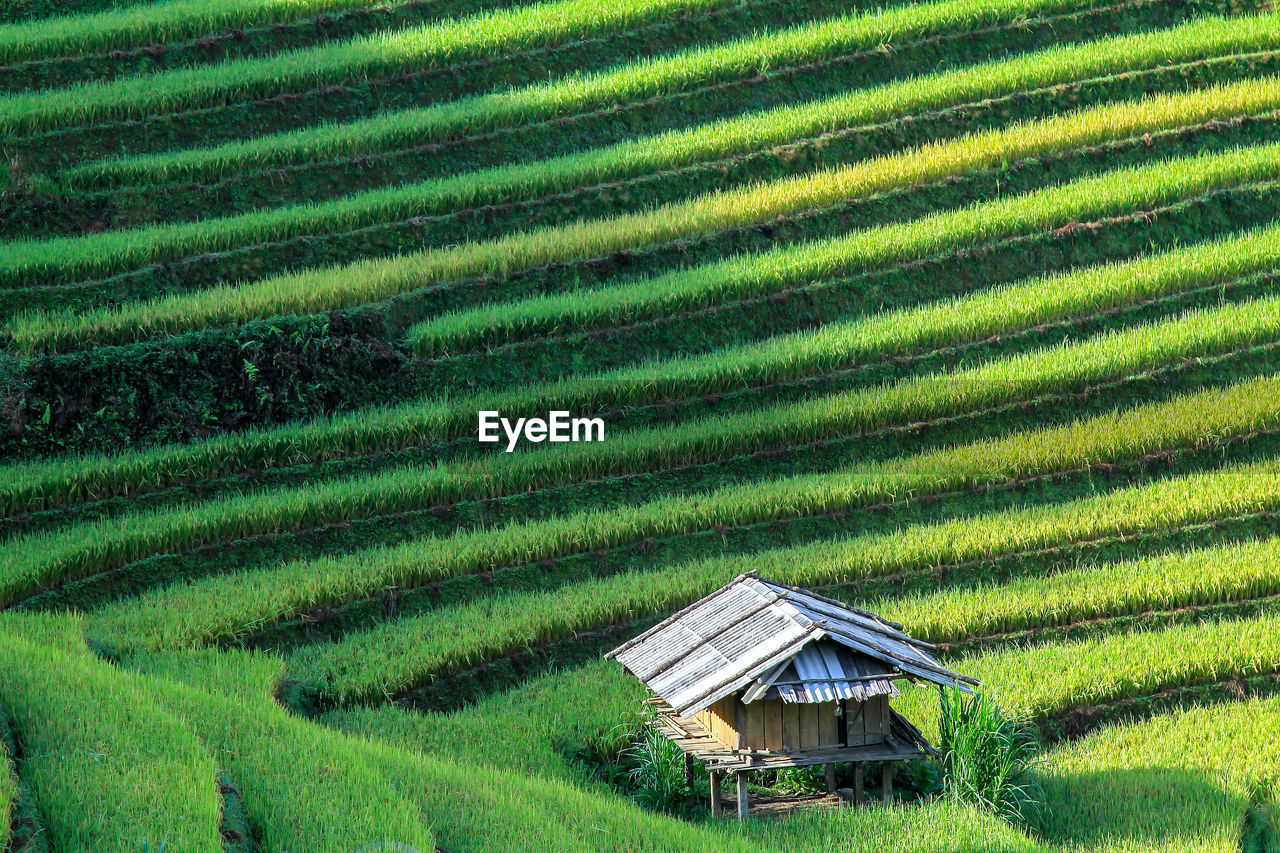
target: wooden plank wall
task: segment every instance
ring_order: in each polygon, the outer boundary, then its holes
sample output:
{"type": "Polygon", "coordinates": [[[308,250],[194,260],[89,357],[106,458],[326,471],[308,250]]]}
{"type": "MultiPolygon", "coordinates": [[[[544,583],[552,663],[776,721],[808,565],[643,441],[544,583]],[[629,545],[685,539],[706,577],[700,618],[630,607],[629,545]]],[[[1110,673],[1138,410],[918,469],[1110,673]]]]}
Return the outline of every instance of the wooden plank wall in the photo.
{"type": "MultiPolygon", "coordinates": [[[[835,702],[815,703],[786,703],[778,699],[762,700],[748,704],[742,711],[742,732],[745,748],[755,751],[787,752],[845,746],[852,747],[879,744],[888,740],[890,721],[888,696],[877,696],[865,702],[843,700],[847,742],[841,743],[835,702]]],[[[721,700],[696,715],[696,719],[721,743],[732,750],[738,748],[737,713],[738,696],[731,696],[721,700]]]]}
{"type": "Polygon", "coordinates": [[[858,702],[854,700],[844,700],[846,721],[847,745],[851,747],[882,743],[888,740],[890,723],[889,701],[887,696],[876,696],[865,702],[858,702]]]}
{"type": "MultiPolygon", "coordinates": [[[[747,750],[781,752],[816,749],[841,746],[835,702],[815,703],[786,703],[778,699],[754,701],[743,708],[743,725],[741,731],[747,750]]],[[[736,748],[738,732],[735,725],[738,697],[729,697],[718,702],[696,717],[717,740],[731,748],[736,748]]]]}

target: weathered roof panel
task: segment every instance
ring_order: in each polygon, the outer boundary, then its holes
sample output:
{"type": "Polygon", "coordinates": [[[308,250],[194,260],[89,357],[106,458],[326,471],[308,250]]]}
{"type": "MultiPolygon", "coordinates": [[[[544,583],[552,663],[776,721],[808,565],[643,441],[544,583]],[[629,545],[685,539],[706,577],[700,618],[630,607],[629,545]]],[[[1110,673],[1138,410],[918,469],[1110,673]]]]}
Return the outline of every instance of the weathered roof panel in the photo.
{"type": "Polygon", "coordinates": [[[746,686],[745,702],[769,694],[791,701],[829,701],[822,697],[863,699],[873,695],[896,694],[893,679],[912,677],[953,687],[977,681],[943,668],[927,651],[934,647],[907,636],[899,625],[821,595],[746,574],[609,653],[685,717],[746,686]],[[794,675],[789,685],[783,671],[794,675]]]}
{"type": "Polygon", "coordinates": [[[825,702],[840,699],[854,699],[860,701],[878,695],[896,696],[899,692],[893,682],[899,676],[882,662],[855,653],[825,638],[805,645],[781,670],[772,680],[768,688],[759,694],[766,698],[780,698],[786,702],[825,702]]]}

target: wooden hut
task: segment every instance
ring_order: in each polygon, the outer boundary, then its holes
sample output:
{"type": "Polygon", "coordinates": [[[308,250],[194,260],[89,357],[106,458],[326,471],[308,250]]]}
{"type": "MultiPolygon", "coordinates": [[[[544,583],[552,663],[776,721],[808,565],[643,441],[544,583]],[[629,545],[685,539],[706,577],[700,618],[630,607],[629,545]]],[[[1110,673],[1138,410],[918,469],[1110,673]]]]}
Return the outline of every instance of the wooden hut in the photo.
{"type": "Polygon", "coordinates": [[[850,762],[854,765],[854,800],[862,801],[862,761],[883,762],[882,792],[886,801],[892,798],[891,763],[935,753],[918,729],[889,706],[899,680],[919,681],[967,690],[978,681],[943,668],[928,652],[934,647],[905,635],[902,626],[841,602],[801,589],[746,574],[608,653],[649,687],[661,730],[691,758],[701,759],[710,771],[712,815],[719,815],[722,775],[732,773],[736,778],[738,818],[745,819],[749,807],[745,772],[824,764],[829,792],[834,788],[834,764],[850,762]]]}

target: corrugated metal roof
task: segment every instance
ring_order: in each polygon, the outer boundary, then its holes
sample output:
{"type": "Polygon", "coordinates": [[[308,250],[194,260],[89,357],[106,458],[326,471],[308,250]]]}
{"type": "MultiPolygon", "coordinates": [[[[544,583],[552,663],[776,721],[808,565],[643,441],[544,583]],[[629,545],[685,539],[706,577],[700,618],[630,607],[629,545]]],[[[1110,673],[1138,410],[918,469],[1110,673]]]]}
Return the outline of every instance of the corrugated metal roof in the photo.
{"type": "Polygon", "coordinates": [[[894,691],[893,679],[908,677],[956,687],[978,682],[944,668],[926,651],[933,647],[903,634],[902,626],[833,599],[747,573],[609,653],[685,717],[746,686],[745,700],[750,701],[773,689],[786,701],[829,701],[819,697],[864,698],[894,691]]]}
{"type": "Polygon", "coordinates": [[[802,703],[834,701],[840,699],[854,699],[860,702],[877,695],[897,696],[898,692],[893,679],[900,677],[885,663],[852,651],[829,639],[823,638],[803,646],[795,656],[771,672],[761,675],[743,695],[743,701],[748,702],[761,698],[779,698],[786,702],[802,703]]]}

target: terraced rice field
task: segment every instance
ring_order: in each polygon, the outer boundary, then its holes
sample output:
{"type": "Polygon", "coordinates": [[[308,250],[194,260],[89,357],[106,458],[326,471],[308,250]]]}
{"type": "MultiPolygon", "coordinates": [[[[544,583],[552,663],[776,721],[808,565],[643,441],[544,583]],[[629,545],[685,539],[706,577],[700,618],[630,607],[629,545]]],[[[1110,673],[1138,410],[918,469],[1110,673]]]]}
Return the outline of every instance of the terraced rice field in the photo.
{"type": "MultiPolygon", "coordinates": [[[[861,0],[384,0],[0,0],[0,538],[0,852],[25,851],[1002,851],[1280,851],[1280,13],[1266,0],[941,0],[883,6],[861,0]],[[590,757],[637,708],[642,689],[602,652],[745,571],[823,591],[899,621],[1041,733],[1043,811],[1024,826],[943,799],[738,823],[641,809],[590,757]],[[515,419],[561,410],[604,421],[603,442],[486,444],[476,438],[480,410],[515,419]]],[[[931,736],[939,708],[923,688],[894,701],[931,736]]]]}

